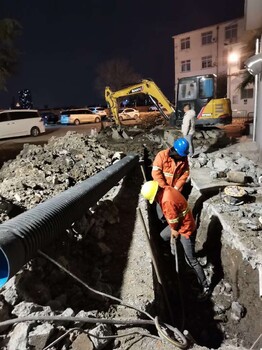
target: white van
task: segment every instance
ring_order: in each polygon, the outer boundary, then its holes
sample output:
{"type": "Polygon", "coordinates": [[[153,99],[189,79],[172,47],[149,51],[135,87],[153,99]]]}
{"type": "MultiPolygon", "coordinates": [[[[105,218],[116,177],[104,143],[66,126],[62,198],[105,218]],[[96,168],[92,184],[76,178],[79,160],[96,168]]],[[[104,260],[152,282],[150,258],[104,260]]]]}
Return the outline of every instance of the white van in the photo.
{"type": "Polygon", "coordinates": [[[37,136],[41,133],[45,133],[45,127],[41,117],[37,110],[28,110],[22,109],[24,110],[6,110],[0,111],[0,139],[21,136],[25,136],[29,135],[33,136],[37,136]]]}

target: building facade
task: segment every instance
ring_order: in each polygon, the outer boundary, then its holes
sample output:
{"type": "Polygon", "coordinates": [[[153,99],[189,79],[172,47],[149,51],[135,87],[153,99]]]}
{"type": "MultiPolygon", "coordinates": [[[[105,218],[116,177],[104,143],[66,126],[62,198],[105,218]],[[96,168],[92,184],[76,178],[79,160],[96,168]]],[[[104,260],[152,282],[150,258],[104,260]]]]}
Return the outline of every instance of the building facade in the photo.
{"type": "Polygon", "coordinates": [[[227,97],[231,99],[231,103],[233,116],[245,116],[253,112],[253,85],[241,90],[237,87],[242,80],[242,75],[244,71],[244,53],[245,47],[248,37],[245,27],[245,19],[244,17],[191,31],[173,36],[174,44],[175,87],[175,97],[176,95],[177,79],[196,75],[215,74],[220,79],[224,79],[225,83],[225,90],[224,95],[219,97],[227,97]]]}

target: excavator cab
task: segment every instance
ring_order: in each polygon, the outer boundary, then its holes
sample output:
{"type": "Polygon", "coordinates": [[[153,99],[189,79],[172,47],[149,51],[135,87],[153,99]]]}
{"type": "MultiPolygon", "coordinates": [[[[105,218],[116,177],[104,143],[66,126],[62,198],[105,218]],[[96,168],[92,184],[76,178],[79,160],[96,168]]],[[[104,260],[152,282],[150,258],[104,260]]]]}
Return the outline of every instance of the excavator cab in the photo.
{"type": "Polygon", "coordinates": [[[216,98],[216,76],[213,74],[202,75],[180,78],[177,85],[177,93],[176,114],[177,120],[183,120],[183,106],[187,103],[189,103],[196,113],[196,125],[206,126],[213,125],[224,125],[232,123],[232,118],[231,101],[227,98],[216,98]]]}

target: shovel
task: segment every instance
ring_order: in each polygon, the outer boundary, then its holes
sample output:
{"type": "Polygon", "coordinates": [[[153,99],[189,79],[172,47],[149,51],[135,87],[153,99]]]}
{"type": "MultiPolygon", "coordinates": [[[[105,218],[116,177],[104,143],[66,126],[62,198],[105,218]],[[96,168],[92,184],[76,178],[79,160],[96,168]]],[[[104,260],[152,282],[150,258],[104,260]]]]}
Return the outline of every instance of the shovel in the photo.
{"type": "Polygon", "coordinates": [[[172,235],[171,234],[170,243],[171,253],[175,258],[175,269],[178,275],[179,272],[178,263],[178,261],[177,246],[176,242],[176,238],[172,235]]]}

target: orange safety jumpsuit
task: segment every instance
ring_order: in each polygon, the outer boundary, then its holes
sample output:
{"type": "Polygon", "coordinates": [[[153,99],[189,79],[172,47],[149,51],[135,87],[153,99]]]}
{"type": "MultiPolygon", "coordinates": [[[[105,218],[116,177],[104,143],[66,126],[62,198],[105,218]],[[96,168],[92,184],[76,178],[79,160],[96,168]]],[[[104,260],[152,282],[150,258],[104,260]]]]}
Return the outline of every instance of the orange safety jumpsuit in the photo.
{"type": "Polygon", "coordinates": [[[194,218],[186,200],[182,194],[177,190],[169,186],[167,186],[158,192],[156,196],[156,200],[159,204],[166,219],[169,226],[173,229],[177,231],[181,235],[188,238],[193,234],[196,229],[196,226],[194,218]]]}
{"type": "MultiPolygon", "coordinates": [[[[195,232],[196,228],[196,224],[191,211],[188,207],[187,201],[184,197],[179,191],[175,189],[170,186],[167,186],[159,190],[155,198],[159,204],[168,223],[167,228],[175,230],[180,234],[179,240],[183,247],[185,256],[188,263],[190,267],[194,269],[197,275],[198,280],[203,289],[208,288],[208,282],[205,275],[204,271],[202,267],[199,263],[195,255],[194,248],[194,238],[190,236],[195,232]]],[[[160,234],[162,238],[166,241],[170,236],[172,230],[167,231],[164,229],[160,234]]]]}
{"type": "Polygon", "coordinates": [[[162,188],[168,185],[173,187],[176,186],[178,190],[182,190],[184,184],[189,176],[189,164],[187,158],[183,160],[175,160],[169,156],[170,149],[166,149],[159,152],[156,156],[153,162],[153,166],[151,174],[153,179],[158,182],[159,186],[162,188]]]}

